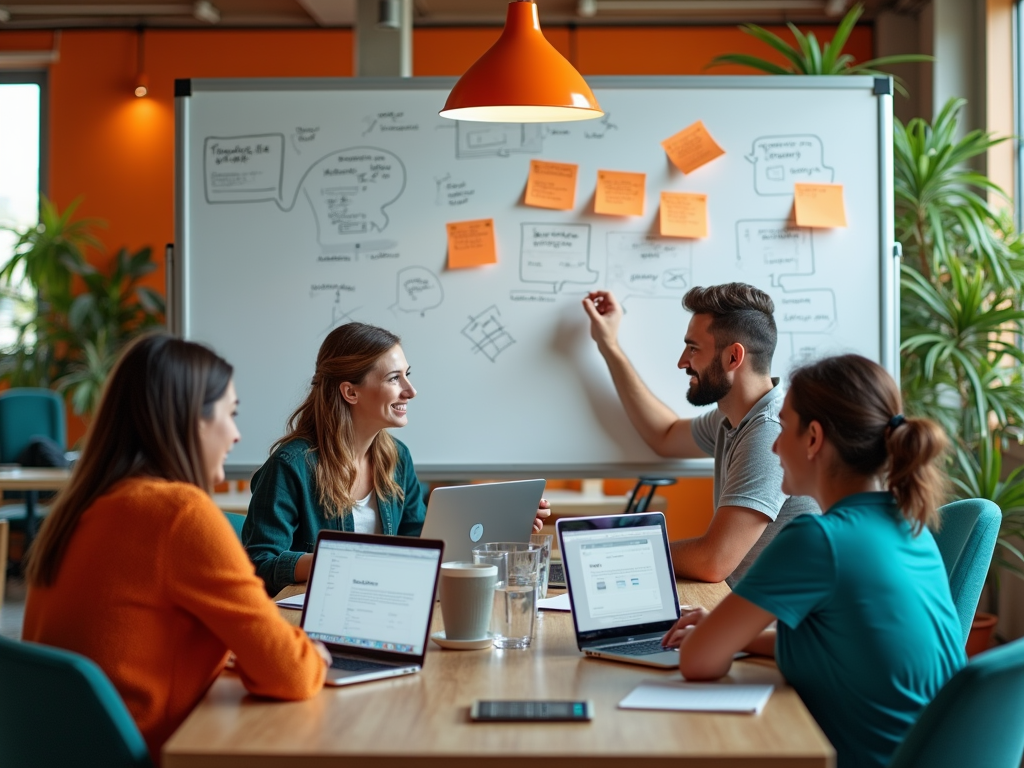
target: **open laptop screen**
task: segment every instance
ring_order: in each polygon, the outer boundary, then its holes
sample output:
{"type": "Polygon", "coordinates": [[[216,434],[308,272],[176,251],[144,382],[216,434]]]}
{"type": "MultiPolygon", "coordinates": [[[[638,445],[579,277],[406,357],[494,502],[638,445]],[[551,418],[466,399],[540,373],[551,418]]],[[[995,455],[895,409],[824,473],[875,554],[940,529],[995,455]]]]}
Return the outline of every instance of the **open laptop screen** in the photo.
{"type": "Polygon", "coordinates": [[[678,614],[675,580],[667,553],[663,528],[659,524],[600,530],[561,530],[562,556],[568,572],[577,631],[581,633],[675,620],[678,614]]]}
{"type": "Polygon", "coordinates": [[[321,539],[318,544],[315,566],[309,586],[302,627],[311,638],[342,646],[422,656],[433,604],[433,592],[441,550],[435,549],[321,539]]]}

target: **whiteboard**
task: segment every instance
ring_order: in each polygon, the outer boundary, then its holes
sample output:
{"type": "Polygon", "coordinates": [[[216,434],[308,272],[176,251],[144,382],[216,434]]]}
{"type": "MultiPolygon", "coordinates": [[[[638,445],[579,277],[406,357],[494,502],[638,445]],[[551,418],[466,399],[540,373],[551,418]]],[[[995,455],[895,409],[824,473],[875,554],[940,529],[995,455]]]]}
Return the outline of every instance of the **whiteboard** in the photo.
{"type": "Polygon", "coordinates": [[[453,79],[313,80],[188,80],[176,83],[176,249],[169,288],[175,331],[211,346],[234,365],[242,440],[229,456],[229,473],[241,477],[261,465],[309,385],[319,344],[332,328],[351,319],[379,325],[400,335],[418,394],[409,407],[409,425],[395,434],[410,447],[421,477],[686,475],[707,470],[707,464],[662,460],[647,448],[628,421],[593,341],[581,301],[588,291],[608,287],[625,305],[621,345],[653,392],[684,418],[701,412],[685,401],[688,378],[676,367],[688,318],[679,301],[689,287],[741,280],[759,286],[774,298],[780,338],[772,373],[784,377],[797,363],[827,354],[856,351],[896,371],[897,325],[891,179],[891,98],[887,81],[866,77],[591,78],[590,83],[607,114],[602,120],[544,125],[458,123],[437,117],[453,79]],[[803,230],[791,222],[795,180],[843,184],[848,228],[803,230]],[[575,208],[566,212],[527,206],[523,199],[531,158],[579,164],[575,208]],[[499,263],[472,269],[447,270],[446,223],[493,218],[499,263]],[[704,239],[661,238],[658,215],[661,190],[707,193],[709,236],[704,239]],[[618,218],[593,213],[598,169],[646,173],[644,215],[618,218]],[[685,176],[671,164],[660,142],[700,119],[726,154],[685,176]]]}

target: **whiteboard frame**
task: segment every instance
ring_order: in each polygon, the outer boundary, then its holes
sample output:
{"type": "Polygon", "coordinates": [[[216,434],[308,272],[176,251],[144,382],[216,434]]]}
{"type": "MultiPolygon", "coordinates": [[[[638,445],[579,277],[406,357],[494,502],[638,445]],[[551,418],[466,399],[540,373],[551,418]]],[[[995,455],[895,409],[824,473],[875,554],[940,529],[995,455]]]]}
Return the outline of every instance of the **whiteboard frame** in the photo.
{"type": "MultiPolygon", "coordinates": [[[[869,90],[877,99],[879,241],[878,246],[880,326],[880,364],[899,382],[899,299],[900,245],[895,241],[894,214],[892,79],[868,76],[598,76],[586,78],[593,89],[698,89],[869,90]]],[[[192,151],[188,130],[191,118],[191,94],[224,92],[450,90],[458,79],[453,77],[421,77],[417,78],[334,78],[188,79],[175,81],[175,236],[174,259],[167,264],[168,327],[173,334],[186,339],[190,336],[190,298],[186,292],[190,267],[188,246],[190,233],[188,196],[193,182],[187,160],[192,151]]],[[[480,465],[439,465],[416,463],[417,475],[424,480],[435,480],[487,478],[506,479],[542,476],[550,478],[609,477],[645,475],[677,477],[705,477],[713,474],[713,459],[666,460],[642,464],[560,464],[556,467],[525,464],[504,465],[500,468],[480,465]]],[[[225,469],[229,479],[248,478],[259,466],[228,464],[225,469]]]]}

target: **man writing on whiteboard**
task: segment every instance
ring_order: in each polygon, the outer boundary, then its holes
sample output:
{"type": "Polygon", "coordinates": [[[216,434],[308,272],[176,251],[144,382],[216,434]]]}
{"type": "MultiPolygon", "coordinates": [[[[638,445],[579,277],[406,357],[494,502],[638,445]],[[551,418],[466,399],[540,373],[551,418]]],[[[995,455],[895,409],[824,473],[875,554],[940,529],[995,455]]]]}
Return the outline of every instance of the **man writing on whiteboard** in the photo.
{"type": "Polygon", "coordinates": [[[648,389],[618,344],[618,330],[623,318],[623,309],[610,291],[592,291],[582,303],[591,321],[591,334],[606,362],[628,417],[646,443],[660,456],[670,458],[714,457],[714,515],[706,532],[699,537],[672,542],[672,556],[677,576],[711,582],[725,580],[731,585],[739,579],[781,527],[799,513],[819,513],[815,501],[806,497],[787,497],[781,492],[782,470],[772,447],[781,430],[778,417],[785,395],[778,380],[769,375],[777,338],[773,301],[765,292],[746,284],[734,283],[689,290],[683,299],[683,307],[692,313],[678,366],[691,376],[686,400],[696,406],[718,404],[716,409],[691,419],[682,419],[648,389]]]}

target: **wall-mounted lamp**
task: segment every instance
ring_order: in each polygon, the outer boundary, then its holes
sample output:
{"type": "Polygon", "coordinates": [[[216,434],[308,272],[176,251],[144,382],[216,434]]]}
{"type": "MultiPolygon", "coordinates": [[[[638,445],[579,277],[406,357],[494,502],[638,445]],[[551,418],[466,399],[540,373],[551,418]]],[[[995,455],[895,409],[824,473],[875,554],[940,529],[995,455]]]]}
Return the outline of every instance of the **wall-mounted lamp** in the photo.
{"type": "Polygon", "coordinates": [[[134,95],[139,98],[147,96],[148,92],[148,78],[145,72],[145,54],[144,29],[140,26],[137,31],[137,68],[135,82],[134,95]]]}
{"type": "Polygon", "coordinates": [[[579,73],[544,37],[540,28],[537,7],[532,0],[514,0],[508,4],[506,23],[499,40],[476,61],[454,86],[440,115],[448,118],[472,121],[519,123],[532,122],[559,122],[597,118],[604,114],[591,90],[579,73]]]}

